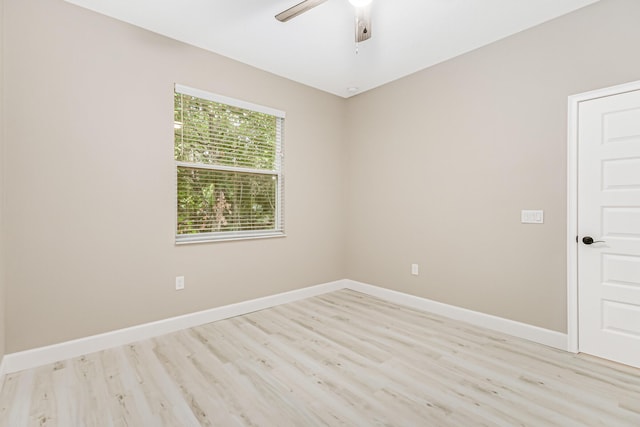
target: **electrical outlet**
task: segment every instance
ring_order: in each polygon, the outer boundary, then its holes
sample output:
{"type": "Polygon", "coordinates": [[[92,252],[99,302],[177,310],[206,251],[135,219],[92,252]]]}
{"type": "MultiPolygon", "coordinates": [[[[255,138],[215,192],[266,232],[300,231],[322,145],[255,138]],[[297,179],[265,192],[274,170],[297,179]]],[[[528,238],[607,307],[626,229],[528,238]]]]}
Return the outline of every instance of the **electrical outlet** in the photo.
{"type": "Polygon", "coordinates": [[[411,264],[411,274],[417,276],[418,276],[419,272],[419,265],[417,264],[411,264]]]}
{"type": "Polygon", "coordinates": [[[176,276],[175,289],[178,290],[183,290],[185,286],[185,280],[184,276],[178,276],[177,278],[176,276]]]}

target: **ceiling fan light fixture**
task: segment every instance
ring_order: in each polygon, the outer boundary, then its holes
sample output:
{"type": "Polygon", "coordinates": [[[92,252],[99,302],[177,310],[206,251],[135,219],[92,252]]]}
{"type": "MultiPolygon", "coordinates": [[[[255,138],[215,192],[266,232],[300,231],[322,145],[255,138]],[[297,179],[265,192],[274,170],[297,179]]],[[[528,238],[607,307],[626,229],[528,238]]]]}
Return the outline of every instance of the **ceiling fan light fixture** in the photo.
{"type": "Polygon", "coordinates": [[[364,7],[368,5],[373,1],[371,0],[349,0],[349,1],[355,8],[364,7]]]}
{"type": "MultiPolygon", "coordinates": [[[[355,38],[357,44],[371,38],[371,6],[372,0],[348,0],[355,9],[355,38]]],[[[318,6],[329,0],[303,0],[275,16],[276,19],[281,22],[286,22],[293,18],[318,6]]]]}

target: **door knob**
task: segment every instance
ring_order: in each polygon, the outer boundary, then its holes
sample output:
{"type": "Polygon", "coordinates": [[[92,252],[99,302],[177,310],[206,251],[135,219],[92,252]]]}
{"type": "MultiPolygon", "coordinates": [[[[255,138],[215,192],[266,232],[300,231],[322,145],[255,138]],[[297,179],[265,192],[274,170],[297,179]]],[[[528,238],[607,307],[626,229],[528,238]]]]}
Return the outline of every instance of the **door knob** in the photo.
{"type": "Polygon", "coordinates": [[[582,240],[585,245],[590,245],[594,243],[603,243],[606,241],[594,241],[594,239],[593,238],[589,236],[585,236],[582,240]]]}

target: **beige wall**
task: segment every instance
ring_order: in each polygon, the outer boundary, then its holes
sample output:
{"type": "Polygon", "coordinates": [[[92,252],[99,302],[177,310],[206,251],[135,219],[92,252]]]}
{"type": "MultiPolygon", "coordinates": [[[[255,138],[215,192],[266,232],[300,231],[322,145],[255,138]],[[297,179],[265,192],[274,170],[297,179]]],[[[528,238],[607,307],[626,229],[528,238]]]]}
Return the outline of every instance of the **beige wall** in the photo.
{"type": "Polygon", "coordinates": [[[6,182],[7,262],[7,352],[13,352],[330,281],[345,277],[343,229],[344,175],[343,147],[345,104],[342,99],[116,21],[59,0],[6,0],[6,103],[11,107],[6,110],[6,182]],[[173,86],[176,82],[286,111],[286,238],[175,247],[174,243],[173,86]],[[174,285],[176,275],[186,276],[186,290],[176,293],[174,285]]]}
{"type": "Polygon", "coordinates": [[[566,120],[568,95],[640,79],[640,56],[635,54],[640,36],[640,3],[636,0],[604,0],[599,3],[361,95],[349,101],[349,156],[348,277],[431,299],[559,331],[566,331],[566,120]],[[520,209],[545,209],[545,225],[520,225],[520,209]],[[420,276],[410,276],[410,263],[420,264],[420,276]]]}

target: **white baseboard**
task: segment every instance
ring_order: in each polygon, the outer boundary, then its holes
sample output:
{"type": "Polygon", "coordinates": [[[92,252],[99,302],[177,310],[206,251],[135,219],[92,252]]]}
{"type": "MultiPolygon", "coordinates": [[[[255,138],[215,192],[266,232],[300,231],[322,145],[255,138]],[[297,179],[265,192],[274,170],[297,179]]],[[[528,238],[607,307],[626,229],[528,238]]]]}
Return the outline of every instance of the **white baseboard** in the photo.
{"type": "Polygon", "coordinates": [[[48,346],[4,355],[0,364],[0,381],[4,375],[115,347],[232,317],[323,294],[346,288],[396,303],[458,320],[563,350],[567,350],[568,340],[566,334],[454,306],[399,292],[351,280],[345,279],[328,283],[193,313],[92,336],[48,346]]]}
{"type": "Polygon", "coordinates": [[[422,310],[496,331],[562,350],[567,351],[568,347],[568,335],[562,333],[527,324],[450,305],[419,297],[371,285],[350,280],[344,280],[347,288],[399,304],[422,310]]]}
{"type": "Polygon", "coordinates": [[[61,343],[5,355],[2,362],[0,374],[7,374],[48,364],[123,345],[169,333],[260,310],[346,288],[344,280],[327,283],[256,299],[166,319],[61,343]]]}

